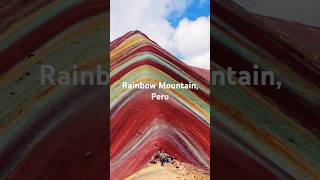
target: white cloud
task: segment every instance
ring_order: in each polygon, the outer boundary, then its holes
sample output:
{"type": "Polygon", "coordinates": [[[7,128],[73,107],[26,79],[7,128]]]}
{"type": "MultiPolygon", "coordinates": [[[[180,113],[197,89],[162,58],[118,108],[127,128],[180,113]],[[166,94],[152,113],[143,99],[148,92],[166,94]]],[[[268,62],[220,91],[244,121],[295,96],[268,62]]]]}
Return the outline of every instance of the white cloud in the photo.
{"type": "Polygon", "coordinates": [[[182,19],[179,24],[175,31],[175,34],[173,40],[175,44],[176,51],[182,58],[187,64],[198,67],[209,69],[210,61],[210,21],[209,17],[198,17],[195,21],[191,21],[187,19],[182,19]]]}
{"type": "Polygon", "coordinates": [[[134,0],[136,1],[128,0],[111,0],[111,8],[110,17],[111,33],[110,35],[111,41],[132,30],[139,30],[147,35],[151,39],[156,42],[162,47],[178,57],[189,65],[200,67],[209,67],[210,61],[208,52],[210,47],[209,41],[210,31],[210,24],[209,17],[200,17],[193,21],[183,18],[179,23],[178,27],[173,27],[166,18],[169,16],[173,16],[180,17],[191,2],[191,0],[134,0]],[[198,63],[193,63],[198,60],[198,63]]]}
{"type": "Polygon", "coordinates": [[[189,59],[186,59],[186,63],[191,66],[197,67],[210,70],[210,50],[207,50],[205,53],[193,56],[189,59]]]}

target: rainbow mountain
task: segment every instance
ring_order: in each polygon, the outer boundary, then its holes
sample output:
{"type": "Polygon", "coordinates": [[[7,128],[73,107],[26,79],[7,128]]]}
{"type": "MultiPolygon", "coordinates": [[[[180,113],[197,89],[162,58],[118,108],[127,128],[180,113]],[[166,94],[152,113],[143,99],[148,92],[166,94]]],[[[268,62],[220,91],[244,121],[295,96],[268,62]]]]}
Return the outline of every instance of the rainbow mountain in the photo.
{"type": "Polygon", "coordinates": [[[212,136],[214,177],[218,179],[238,179],[242,177],[249,179],[320,179],[320,142],[319,138],[320,126],[319,120],[320,116],[320,82],[319,39],[320,29],[284,20],[256,15],[247,11],[232,1],[228,0],[212,0],[211,5],[211,51],[211,71],[223,71],[230,67],[237,71],[247,71],[252,73],[252,66],[256,64],[260,67],[259,72],[267,70],[273,72],[276,78],[282,82],[282,86],[279,90],[272,86],[245,86],[219,85],[213,86],[211,105],[214,112],[210,116],[214,120],[211,127],[212,136]]]}
{"type": "Polygon", "coordinates": [[[153,156],[157,154],[160,149],[180,161],[191,165],[199,169],[208,174],[210,169],[210,117],[209,95],[210,96],[208,71],[190,67],[182,62],[166,51],[142,33],[138,31],[132,31],[117,39],[111,43],[110,62],[110,169],[111,179],[122,179],[131,175],[148,165],[153,156]],[[130,89],[122,88],[121,82],[130,82],[151,84],[160,82],[175,83],[187,83],[192,82],[198,86],[200,90],[190,89],[156,89],[148,90],[130,89]],[[154,92],[160,94],[167,94],[171,97],[168,101],[159,101],[151,100],[150,94],[154,92]],[[201,76],[198,72],[203,72],[201,76]]]}
{"type": "Polygon", "coordinates": [[[106,156],[107,146],[106,121],[109,117],[106,113],[108,98],[108,86],[77,86],[41,85],[40,80],[41,75],[40,70],[40,65],[51,65],[55,67],[56,72],[63,71],[73,72],[72,65],[77,64],[77,71],[90,71],[95,72],[98,64],[107,69],[106,53],[109,42],[107,34],[108,28],[108,14],[109,4],[102,0],[82,1],[83,0],[53,1],[34,0],[36,1],[0,1],[0,8],[1,19],[0,26],[0,110],[0,179],[108,179],[106,156]]]}

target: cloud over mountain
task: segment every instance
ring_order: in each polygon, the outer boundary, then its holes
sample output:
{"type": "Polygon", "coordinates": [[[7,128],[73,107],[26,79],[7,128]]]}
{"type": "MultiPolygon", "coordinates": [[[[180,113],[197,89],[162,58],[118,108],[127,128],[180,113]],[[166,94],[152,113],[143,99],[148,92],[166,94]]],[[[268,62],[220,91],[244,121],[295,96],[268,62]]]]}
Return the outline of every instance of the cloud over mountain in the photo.
{"type": "Polygon", "coordinates": [[[210,59],[210,54],[209,50],[210,44],[210,25],[209,16],[200,16],[192,20],[184,16],[187,12],[187,8],[193,3],[196,6],[208,6],[204,0],[199,1],[183,0],[176,1],[168,0],[153,0],[147,1],[139,0],[135,1],[127,0],[111,0],[111,11],[110,16],[111,36],[110,34],[111,41],[124,34],[129,31],[135,30],[139,30],[143,32],[161,46],[188,64],[194,66],[209,69],[210,59]],[[178,18],[180,23],[175,27],[170,20],[172,18],[178,18]]]}

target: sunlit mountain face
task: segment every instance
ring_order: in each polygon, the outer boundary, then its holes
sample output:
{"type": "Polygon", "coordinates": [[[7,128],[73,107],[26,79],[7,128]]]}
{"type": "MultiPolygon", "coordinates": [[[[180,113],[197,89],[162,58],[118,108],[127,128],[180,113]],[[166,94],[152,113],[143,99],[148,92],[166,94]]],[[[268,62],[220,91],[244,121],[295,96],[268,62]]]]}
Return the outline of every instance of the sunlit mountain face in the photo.
{"type": "MultiPolygon", "coordinates": [[[[209,84],[208,70],[191,67],[176,58],[150,39],[140,31],[131,31],[120,37],[111,43],[110,62],[110,177],[114,180],[120,180],[135,174],[139,171],[143,172],[151,170],[146,169],[150,164],[149,162],[157,156],[160,151],[174,157],[176,161],[188,164],[185,166],[199,170],[204,178],[209,180],[210,162],[210,151],[209,84]],[[200,89],[172,89],[170,90],[161,88],[145,89],[122,88],[124,83],[132,83],[157,84],[163,82],[175,84],[180,83],[189,83],[196,84],[200,89]],[[161,100],[156,100],[152,99],[152,94],[167,95],[171,98],[161,100]]],[[[158,173],[164,170],[155,168],[158,173]]],[[[154,174],[150,179],[157,177],[154,174]]]]}

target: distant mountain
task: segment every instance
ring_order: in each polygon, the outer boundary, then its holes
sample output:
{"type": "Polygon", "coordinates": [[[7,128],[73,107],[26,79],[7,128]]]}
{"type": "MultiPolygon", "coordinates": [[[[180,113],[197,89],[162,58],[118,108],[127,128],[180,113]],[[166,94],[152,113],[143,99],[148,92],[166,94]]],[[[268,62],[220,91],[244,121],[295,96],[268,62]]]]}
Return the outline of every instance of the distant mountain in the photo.
{"type": "Polygon", "coordinates": [[[320,27],[320,10],[319,12],[320,5],[320,1],[318,0],[262,0],[233,0],[238,4],[250,12],[256,14],[267,16],[284,20],[292,21],[311,26],[320,27]]]}

